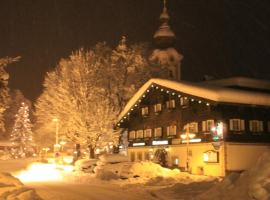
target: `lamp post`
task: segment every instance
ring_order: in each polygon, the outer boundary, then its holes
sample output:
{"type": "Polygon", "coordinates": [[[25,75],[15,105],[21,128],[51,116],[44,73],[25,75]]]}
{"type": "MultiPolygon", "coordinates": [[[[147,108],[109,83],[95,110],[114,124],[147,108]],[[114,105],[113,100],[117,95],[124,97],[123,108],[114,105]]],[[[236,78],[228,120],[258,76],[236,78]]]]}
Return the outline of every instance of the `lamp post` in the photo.
{"type": "Polygon", "coordinates": [[[190,139],[193,139],[196,135],[193,133],[189,133],[188,129],[187,131],[186,129],[183,134],[180,135],[183,140],[186,140],[186,171],[189,171],[189,145],[190,139]]]}

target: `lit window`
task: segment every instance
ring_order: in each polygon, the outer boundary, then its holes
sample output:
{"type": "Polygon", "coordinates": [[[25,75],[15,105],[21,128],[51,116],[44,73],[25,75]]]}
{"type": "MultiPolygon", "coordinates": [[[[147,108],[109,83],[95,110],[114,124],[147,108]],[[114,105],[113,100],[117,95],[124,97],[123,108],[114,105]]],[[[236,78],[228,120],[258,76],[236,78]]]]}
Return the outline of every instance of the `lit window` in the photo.
{"type": "Polygon", "coordinates": [[[251,132],[262,132],[263,130],[263,122],[258,120],[250,120],[249,123],[249,128],[251,132]]]}
{"type": "Polygon", "coordinates": [[[143,138],[143,130],[139,130],[137,131],[136,132],[136,138],[143,138]]]}
{"type": "Polygon", "coordinates": [[[136,132],[134,131],[130,131],[129,134],[129,139],[135,139],[136,135],[136,132]]]}
{"type": "Polygon", "coordinates": [[[207,132],[211,131],[211,130],[215,125],[215,121],[213,120],[205,120],[207,121],[202,121],[202,130],[203,132],[207,132]]]}
{"type": "Polygon", "coordinates": [[[166,102],[166,107],[170,109],[175,108],[175,100],[173,99],[166,102]]]}
{"type": "Polygon", "coordinates": [[[173,126],[168,126],[167,129],[167,134],[168,136],[172,135],[176,135],[176,125],[171,125],[173,126]]]}
{"type": "Polygon", "coordinates": [[[130,161],[133,162],[135,161],[135,152],[131,152],[130,155],[130,161]]]}
{"type": "Polygon", "coordinates": [[[229,126],[231,127],[229,127],[231,131],[241,131],[245,130],[245,121],[240,119],[230,119],[229,122],[229,126]]]}
{"type": "Polygon", "coordinates": [[[137,159],[138,161],[142,161],[142,152],[138,152],[137,155],[137,159]]]}
{"type": "Polygon", "coordinates": [[[189,105],[189,99],[186,97],[181,97],[180,100],[180,105],[184,107],[189,105]]]}
{"type": "Polygon", "coordinates": [[[154,136],[157,137],[162,137],[162,128],[160,127],[156,128],[154,130],[154,136]]]}
{"type": "Polygon", "coordinates": [[[196,122],[191,122],[193,123],[189,123],[187,128],[188,128],[189,133],[197,133],[198,131],[198,123],[196,122]]]}
{"type": "Polygon", "coordinates": [[[162,109],[162,104],[160,103],[156,104],[154,106],[154,112],[156,112],[156,113],[161,111],[162,109]]]}
{"type": "Polygon", "coordinates": [[[141,112],[142,116],[147,116],[149,114],[149,110],[148,107],[143,107],[142,109],[141,107],[141,112]]]}
{"type": "Polygon", "coordinates": [[[147,138],[152,136],[152,130],[151,129],[148,129],[144,130],[144,137],[146,137],[147,138]]]}

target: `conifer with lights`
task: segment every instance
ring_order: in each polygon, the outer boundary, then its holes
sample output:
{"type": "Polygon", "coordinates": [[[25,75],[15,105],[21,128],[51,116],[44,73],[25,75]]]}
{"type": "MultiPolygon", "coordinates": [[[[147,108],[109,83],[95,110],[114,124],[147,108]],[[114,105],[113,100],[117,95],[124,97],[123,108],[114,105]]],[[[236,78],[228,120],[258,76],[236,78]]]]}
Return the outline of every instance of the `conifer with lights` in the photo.
{"type": "Polygon", "coordinates": [[[23,102],[22,102],[17,114],[15,116],[15,121],[13,129],[11,135],[10,139],[13,143],[15,148],[15,146],[19,147],[17,149],[13,151],[14,157],[24,157],[28,155],[33,152],[33,134],[31,128],[33,127],[29,118],[29,106],[23,102]]]}

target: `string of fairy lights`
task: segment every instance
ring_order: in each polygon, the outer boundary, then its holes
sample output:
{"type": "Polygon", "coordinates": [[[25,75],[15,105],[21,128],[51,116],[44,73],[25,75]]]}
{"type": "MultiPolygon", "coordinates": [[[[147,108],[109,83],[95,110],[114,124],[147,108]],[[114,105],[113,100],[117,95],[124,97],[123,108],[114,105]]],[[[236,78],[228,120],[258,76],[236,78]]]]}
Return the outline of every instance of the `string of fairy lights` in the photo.
{"type": "Polygon", "coordinates": [[[138,100],[136,101],[130,109],[130,111],[121,118],[117,125],[119,128],[121,124],[122,123],[129,118],[128,117],[135,109],[139,108],[139,105],[142,101],[147,95],[151,90],[159,90],[162,92],[164,92],[169,95],[176,96],[179,98],[183,98],[192,102],[196,102],[199,104],[203,104],[207,106],[210,106],[210,102],[209,101],[205,101],[200,98],[201,99],[192,96],[191,98],[190,95],[185,94],[180,92],[176,92],[175,90],[169,89],[165,87],[160,86],[160,85],[153,84],[149,87],[148,87],[138,100]]]}

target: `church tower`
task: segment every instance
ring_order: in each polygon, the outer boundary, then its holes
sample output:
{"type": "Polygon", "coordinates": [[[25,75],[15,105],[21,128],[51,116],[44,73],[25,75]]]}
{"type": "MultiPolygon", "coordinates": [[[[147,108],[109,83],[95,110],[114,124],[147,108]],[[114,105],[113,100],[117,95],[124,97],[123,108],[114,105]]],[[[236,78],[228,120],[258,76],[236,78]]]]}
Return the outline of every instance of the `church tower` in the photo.
{"type": "Polygon", "coordinates": [[[178,52],[174,47],[174,43],[176,38],[174,33],[171,29],[169,23],[170,16],[169,16],[166,5],[166,0],[163,0],[163,10],[160,16],[160,24],[159,28],[155,33],[153,37],[154,38],[155,48],[152,53],[149,59],[151,61],[160,65],[164,68],[166,68],[166,70],[170,79],[178,81],[181,80],[181,62],[183,58],[183,55],[178,52]]]}

